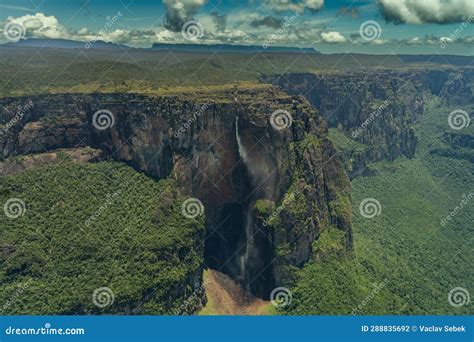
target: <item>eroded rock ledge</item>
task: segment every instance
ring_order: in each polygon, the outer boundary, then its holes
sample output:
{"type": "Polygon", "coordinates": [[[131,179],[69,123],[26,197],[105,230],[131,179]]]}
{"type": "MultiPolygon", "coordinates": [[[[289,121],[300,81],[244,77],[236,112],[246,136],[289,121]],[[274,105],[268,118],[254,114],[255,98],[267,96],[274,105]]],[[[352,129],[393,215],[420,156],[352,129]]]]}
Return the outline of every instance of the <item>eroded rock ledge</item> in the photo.
{"type": "Polygon", "coordinates": [[[199,198],[205,205],[207,233],[205,245],[205,265],[224,272],[244,284],[250,292],[267,299],[272,288],[289,282],[292,267],[300,267],[318,253],[313,244],[324,230],[335,229],[341,232],[340,251],[352,251],[352,241],[350,197],[350,184],[333,146],[327,138],[327,129],[323,120],[303,97],[290,96],[272,87],[260,89],[231,90],[220,93],[153,97],[136,94],[63,94],[1,99],[3,126],[15,116],[15,108],[29,101],[33,103],[32,109],[24,113],[18,123],[10,128],[0,139],[1,152],[4,159],[19,155],[44,153],[61,148],[75,148],[88,146],[102,151],[105,157],[125,162],[152,177],[174,179],[178,188],[186,195],[199,198]],[[277,110],[287,111],[292,117],[292,127],[276,131],[270,123],[270,115],[277,110]],[[105,109],[113,114],[114,125],[102,131],[93,126],[93,116],[96,111],[105,109]],[[236,137],[246,149],[248,160],[244,162],[236,137]],[[247,228],[247,222],[252,222],[252,228],[247,228]]]}

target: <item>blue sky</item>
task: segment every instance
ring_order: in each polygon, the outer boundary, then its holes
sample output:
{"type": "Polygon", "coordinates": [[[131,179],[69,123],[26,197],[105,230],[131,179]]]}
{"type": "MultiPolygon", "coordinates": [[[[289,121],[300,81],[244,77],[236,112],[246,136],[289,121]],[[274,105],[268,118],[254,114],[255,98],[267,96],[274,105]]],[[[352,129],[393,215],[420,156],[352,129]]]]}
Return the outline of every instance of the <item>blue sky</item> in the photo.
{"type": "MultiPolygon", "coordinates": [[[[72,0],[0,0],[0,20],[3,28],[10,23],[20,24],[24,30],[22,37],[61,38],[85,41],[103,40],[141,47],[148,47],[155,42],[183,43],[187,42],[208,44],[214,43],[279,45],[286,46],[313,47],[327,53],[340,52],[385,53],[427,53],[474,54],[474,0],[348,0],[334,1],[314,0],[237,0],[233,1],[217,0],[72,0]],[[191,20],[194,24],[190,27],[198,30],[189,31],[197,36],[183,35],[183,28],[191,20]]],[[[8,34],[2,34],[1,42],[8,42],[8,34]]]]}

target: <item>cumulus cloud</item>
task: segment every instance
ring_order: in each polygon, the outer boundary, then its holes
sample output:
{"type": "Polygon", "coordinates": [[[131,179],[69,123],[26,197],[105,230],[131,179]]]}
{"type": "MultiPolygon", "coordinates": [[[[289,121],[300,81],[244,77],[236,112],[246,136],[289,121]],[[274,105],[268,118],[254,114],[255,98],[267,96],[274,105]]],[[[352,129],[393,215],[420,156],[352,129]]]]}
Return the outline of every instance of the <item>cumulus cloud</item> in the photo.
{"type": "Polygon", "coordinates": [[[335,31],[330,31],[332,32],[323,32],[321,33],[321,37],[323,42],[332,43],[342,43],[347,41],[345,37],[340,33],[335,31]]]}
{"type": "Polygon", "coordinates": [[[263,1],[269,6],[276,12],[283,12],[288,11],[301,12],[307,10],[311,12],[315,12],[320,10],[324,4],[324,0],[268,0],[263,1]]]}
{"type": "Polygon", "coordinates": [[[474,0],[409,0],[379,0],[378,2],[383,16],[388,21],[399,23],[419,24],[426,23],[436,23],[440,24],[458,22],[464,21],[468,16],[474,16],[474,0]]]}
{"type": "Polygon", "coordinates": [[[25,37],[50,38],[58,39],[59,38],[67,38],[68,33],[65,27],[60,24],[56,17],[52,16],[47,16],[42,13],[37,13],[33,15],[29,14],[15,18],[10,16],[6,18],[6,23],[15,23],[23,25],[25,29],[25,37]]]}
{"type": "Polygon", "coordinates": [[[165,20],[164,27],[174,32],[179,32],[186,21],[193,19],[193,16],[197,13],[199,9],[207,3],[207,0],[162,0],[166,8],[165,20]]]}
{"type": "Polygon", "coordinates": [[[90,34],[90,31],[86,28],[85,27],[80,29],[79,29],[77,33],[78,36],[85,36],[90,34]]]}

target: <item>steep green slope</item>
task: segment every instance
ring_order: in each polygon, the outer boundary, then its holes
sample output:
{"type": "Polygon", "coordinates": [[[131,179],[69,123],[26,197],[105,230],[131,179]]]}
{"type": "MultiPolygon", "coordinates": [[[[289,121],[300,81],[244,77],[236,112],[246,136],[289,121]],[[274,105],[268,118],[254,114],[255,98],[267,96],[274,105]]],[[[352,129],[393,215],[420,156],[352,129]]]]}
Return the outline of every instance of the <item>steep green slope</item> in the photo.
{"type": "Polygon", "coordinates": [[[472,149],[467,142],[474,140],[474,130],[472,126],[454,132],[448,125],[448,114],[456,108],[446,108],[435,100],[431,100],[425,113],[415,127],[418,140],[417,152],[415,159],[399,159],[393,162],[381,162],[371,166],[372,176],[355,178],[352,185],[355,258],[335,259],[328,263],[311,263],[304,267],[295,286],[292,290],[293,302],[284,312],[294,314],[474,314],[472,303],[459,307],[451,306],[447,298],[451,289],[461,287],[473,295],[474,271],[472,265],[474,258],[473,222],[474,218],[474,165],[468,160],[472,149]],[[380,214],[372,218],[363,217],[358,206],[365,198],[375,198],[380,204],[380,214]],[[451,134],[462,135],[463,146],[457,146],[452,143],[451,134]],[[442,222],[451,212],[455,213],[450,221],[442,222]]]}
{"type": "MultiPolygon", "coordinates": [[[[24,214],[15,219],[0,214],[0,285],[1,314],[99,314],[106,313],[171,314],[173,309],[180,307],[193,291],[202,274],[203,250],[202,241],[204,222],[203,216],[196,219],[186,219],[181,212],[182,199],[176,192],[171,181],[157,182],[120,163],[105,162],[81,165],[71,162],[66,162],[60,165],[41,167],[11,176],[0,178],[0,201],[3,205],[10,198],[19,198],[26,204],[24,214]],[[95,306],[93,299],[93,291],[105,287],[111,290],[101,290],[95,298],[99,304],[111,304],[104,307],[95,306]]],[[[186,304],[199,306],[200,298],[194,297],[195,303],[186,304]]]]}

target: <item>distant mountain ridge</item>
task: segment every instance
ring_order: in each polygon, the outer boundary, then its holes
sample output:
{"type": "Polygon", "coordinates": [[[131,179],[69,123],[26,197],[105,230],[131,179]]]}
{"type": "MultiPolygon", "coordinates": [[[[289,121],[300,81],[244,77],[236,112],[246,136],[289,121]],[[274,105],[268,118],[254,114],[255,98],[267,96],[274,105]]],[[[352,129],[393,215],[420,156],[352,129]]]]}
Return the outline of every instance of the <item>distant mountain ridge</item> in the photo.
{"type": "Polygon", "coordinates": [[[223,53],[246,53],[248,54],[260,52],[287,53],[309,53],[320,54],[320,52],[313,48],[303,48],[291,47],[273,46],[264,48],[263,46],[257,45],[207,44],[179,44],[155,43],[149,48],[136,48],[126,45],[107,42],[101,40],[85,42],[65,39],[52,39],[30,38],[23,39],[16,43],[9,43],[3,44],[0,46],[17,47],[55,48],[70,49],[100,49],[104,50],[119,49],[137,49],[146,50],[169,51],[212,53],[216,52],[223,53]]]}
{"type": "Polygon", "coordinates": [[[153,50],[161,50],[189,52],[202,52],[239,53],[273,52],[283,53],[287,52],[298,53],[311,53],[320,54],[320,52],[313,48],[304,48],[292,47],[274,46],[264,47],[261,45],[242,45],[220,44],[178,44],[158,43],[154,43],[152,47],[153,50]]]}
{"type": "Polygon", "coordinates": [[[31,38],[26,39],[22,39],[16,43],[11,43],[3,44],[4,46],[21,47],[55,48],[72,49],[118,49],[123,48],[128,49],[133,48],[126,45],[107,42],[101,40],[93,41],[89,41],[85,42],[72,40],[62,39],[53,39],[31,38]]]}

